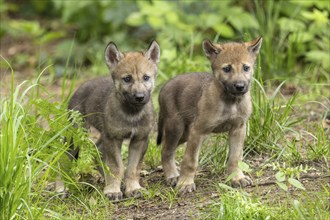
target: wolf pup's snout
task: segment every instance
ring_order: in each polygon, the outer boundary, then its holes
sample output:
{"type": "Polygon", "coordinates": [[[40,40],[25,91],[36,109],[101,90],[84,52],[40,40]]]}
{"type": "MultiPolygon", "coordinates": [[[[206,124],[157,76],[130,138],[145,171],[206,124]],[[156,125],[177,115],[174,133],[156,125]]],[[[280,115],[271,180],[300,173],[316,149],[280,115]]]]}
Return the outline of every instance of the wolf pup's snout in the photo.
{"type": "Polygon", "coordinates": [[[136,101],[139,103],[142,103],[144,101],[145,97],[146,96],[142,93],[136,93],[134,96],[136,101]]]}
{"type": "Polygon", "coordinates": [[[240,83],[237,83],[234,85],[237,91],[239,92],[243,92],[245,89],[245,84],[242,82],[238,82],[240,83]]]}

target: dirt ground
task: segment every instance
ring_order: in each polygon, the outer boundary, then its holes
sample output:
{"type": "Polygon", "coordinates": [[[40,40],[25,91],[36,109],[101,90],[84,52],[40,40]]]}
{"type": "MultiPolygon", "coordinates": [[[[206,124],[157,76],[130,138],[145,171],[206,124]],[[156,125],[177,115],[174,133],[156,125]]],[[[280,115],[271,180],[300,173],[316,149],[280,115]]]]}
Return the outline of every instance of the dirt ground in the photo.
{"type": "MultiPolygon", "coordinates": [[[[200,168],[195,179],[197,188],[196,192],[175,197],[172,202],[162,197],[161,192],[156,193],[156,196],[150,200],[144,198],[136,199],[124,199],[114,204],[113,219],[163,219],[167,220],[178,219],[203,219],[207,213],[207,207],[221,200],[221,191],[217,190],[216,185],[219,183],[224,183],[226,176],[223,174],[216,175],[211,173],[205,168],[200,168]]],[[[330,177],[329,172],[325,164],[313,162],[307,165],[312,169],[306,174],[302,174],[300,180],[306,189],[304,192],[294,187],[290,187],[288,191],[286,192],[278,187],[275,181],[275,171],[270,167],[263,170],[263,175],[258,178],[256,174],[266,159],[254,158],[247,158],[246,162],[249,164],[254,171],[251,176],[255,184],[242,190],[252,196],[261,198],[262,203],[272,207],[288,199],[288,197],[303,201],[309,200],[313,201],[318,199],[317,193],[321,191],[323,187],[330,183],[330,177]]],[[[142,186],[146,187],[158,184],[160,189],[165,190],[171,189],[166,183],[161,168],[154,170],[143,171],[141,177],[142,186]]],[[[97,185],[101,189],[104,184],[102,180],[95,181],[93,185],[97,185]]],[[[330,206],[327,208],[330,210],[330,206]]]]}

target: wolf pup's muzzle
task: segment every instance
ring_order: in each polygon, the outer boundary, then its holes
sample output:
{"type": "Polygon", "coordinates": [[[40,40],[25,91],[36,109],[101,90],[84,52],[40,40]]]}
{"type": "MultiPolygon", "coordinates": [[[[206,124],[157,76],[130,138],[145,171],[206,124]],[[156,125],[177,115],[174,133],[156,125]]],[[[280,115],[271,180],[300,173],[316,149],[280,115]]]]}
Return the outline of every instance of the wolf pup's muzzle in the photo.
{"type": "Polygon", "coordinates": [[[223,83],[225,87],[226,91],[227,92],[233,95],[238,96],[244,95],[249,89],[249,82],[239,81],[235,82],[228,83],[230,82],[223,83]]]}
{"type": "Polygon", "coordinates": [[[137,105],[143,105],[147,103],[150,99],[150,94],[148,93],[135,93],[133,94],[127,94],[125,95],[126,99],[130,104],[137,105]]]}

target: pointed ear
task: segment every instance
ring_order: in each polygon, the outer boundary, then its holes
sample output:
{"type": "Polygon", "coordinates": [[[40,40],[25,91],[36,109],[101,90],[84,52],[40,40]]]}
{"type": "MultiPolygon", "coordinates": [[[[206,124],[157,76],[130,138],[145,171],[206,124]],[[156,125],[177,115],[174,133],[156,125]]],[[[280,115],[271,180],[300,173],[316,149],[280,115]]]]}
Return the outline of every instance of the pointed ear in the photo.
{"type": "Polygon", "coordinates": [[[214,45],[213,45],[211,41],[207,40],[204,40],[203,43],[203,49],[206,56],[211,60],[213,60],[217,55],[218,54],[219,54],[221,50],[214,45]]]}
{"type": "Polygon", "coordinates": [[[258,54],[261,47],[262,41],[262,37],[260,37],[250,42],[247,42],[246,44],[249,52],[256,55],[258,54]]]}
{"type": "Polygon", "coordinates": [[[114,42],[110,42],[107,46],[105,50],[105,59],[106,63],[109,68],[110,69],[115,67],[123,57],[123,55],[118,49],[114,42]]]}
{"type": "Polygon", "coordinates": [[[152,61],[153,63],[158,64],[160,59],[160,48],[158,44],[154,39],[150,44],[148,48],[144,54],[144,55],[147,59],[152,61]]]}

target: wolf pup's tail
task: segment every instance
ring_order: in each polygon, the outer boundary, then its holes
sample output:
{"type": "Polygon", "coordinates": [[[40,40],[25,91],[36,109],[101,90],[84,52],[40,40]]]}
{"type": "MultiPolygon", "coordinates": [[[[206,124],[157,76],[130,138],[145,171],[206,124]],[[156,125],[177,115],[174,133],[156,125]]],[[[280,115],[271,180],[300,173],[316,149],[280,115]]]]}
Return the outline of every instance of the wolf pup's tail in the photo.
{"type": "Polygon", "coordinates": [[[162,141],[163,131],[163,119],[160,113],[159,115],[158,128],[157,141],[157,145],[160,145],[162,141]]]}

